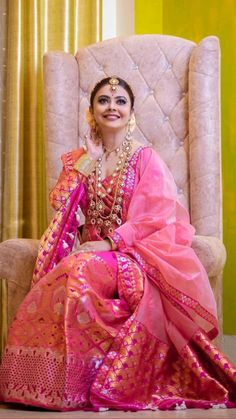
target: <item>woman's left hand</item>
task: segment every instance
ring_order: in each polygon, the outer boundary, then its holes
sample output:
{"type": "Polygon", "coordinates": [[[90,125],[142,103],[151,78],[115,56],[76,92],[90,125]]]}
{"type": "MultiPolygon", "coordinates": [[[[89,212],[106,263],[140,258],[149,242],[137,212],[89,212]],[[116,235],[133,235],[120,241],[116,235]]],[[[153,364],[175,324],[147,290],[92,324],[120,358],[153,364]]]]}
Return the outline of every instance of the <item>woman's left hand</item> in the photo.
{"type": "Polygon", "coordinates": [[[111,245],[110,241],[107,239],[100,241],[89,241],[82,244],[75,250],[72,252],[71,253],[71,254],[83,252],[91,252],[95,251],[96,252],[111,251],[111,245]]]}

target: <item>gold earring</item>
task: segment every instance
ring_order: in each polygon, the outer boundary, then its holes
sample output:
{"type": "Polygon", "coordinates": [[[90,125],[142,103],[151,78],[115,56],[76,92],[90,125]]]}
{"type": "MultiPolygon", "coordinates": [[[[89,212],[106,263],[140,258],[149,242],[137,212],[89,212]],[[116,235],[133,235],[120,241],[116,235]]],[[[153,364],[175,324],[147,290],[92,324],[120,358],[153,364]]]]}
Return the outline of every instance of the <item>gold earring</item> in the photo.
{"type": "Polygon", "coordinates": [[[95,120],[93,115],[89,109],[88,109],[86,113],[86,119],[90,127],[90,137],[93,142],[97,145],[99,145],[102,141],[102,137],[97,124],[95,120]]]}
{"type": "Polygon", "coordinates": [[[132,114],[128,122],[127,128],[126,137],[127,140],[131,140],[132,138],[132,132],[133,132],[135,128],[136,122],[134,114],[132,114]]]}

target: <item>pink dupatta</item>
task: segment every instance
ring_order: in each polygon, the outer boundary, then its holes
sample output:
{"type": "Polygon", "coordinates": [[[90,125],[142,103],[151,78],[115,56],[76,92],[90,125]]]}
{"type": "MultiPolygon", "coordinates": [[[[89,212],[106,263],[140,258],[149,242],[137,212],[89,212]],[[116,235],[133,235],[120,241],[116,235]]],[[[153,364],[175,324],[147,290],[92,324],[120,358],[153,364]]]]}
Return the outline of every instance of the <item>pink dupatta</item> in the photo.
{"type": "MultiPolygon", "coordinates": [[[[126,221],[115,232],[112,237],[116,242],[120,251],[131,254],[143,268],[153,283],[161,292],[164,310],[168,320],[166,326],[169,334],[177,347],[183,346],[191,337],[199,327],[206,332],[210,338],[214,338],[218,332],[217,312],[214,296],[205,270],[191,247],[194,232],[194,228],[190,225],[188,213],[182,205],[178,202],[175,184],[172,176],[164,163],[153,149],[146,148],[140,152],[139,172],[128,209],[126,221]]],[[[142,321],[150,325],[149,318],[144,315],[140,308],[142,321]]],[[[161,338],[158,326],[151,331],[161,338]]],[[[147,301],[142,303],[146,306],[151,296],[147,294],[147,301]]]]}

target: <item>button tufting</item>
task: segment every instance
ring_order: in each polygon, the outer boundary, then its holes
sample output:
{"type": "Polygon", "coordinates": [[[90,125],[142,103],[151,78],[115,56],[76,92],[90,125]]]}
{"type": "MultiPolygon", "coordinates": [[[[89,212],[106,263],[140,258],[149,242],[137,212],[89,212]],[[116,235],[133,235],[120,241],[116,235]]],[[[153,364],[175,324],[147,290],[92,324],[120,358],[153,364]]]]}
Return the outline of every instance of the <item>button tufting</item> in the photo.
{"type": "Polygon", "coordinates": [[[167,69],[171,69],[172,68],[172,64],[168,64],[167,69]]]}
{"type": "Polygon", "coordinates": [[[150,89],[149,92],[150,95],[153,95],[154,94],[154,90],[150,89]]]}
{"type": "Polygon", "coordinates": [[[133,70],[137,70],[139,68],[138,65],[134,64],[136,65],[133,65],[133,70]]]}
{"type": "Polygon", "coordinates": [[[169,121],[169,116],[166,116],[162,119],[165,121],[169,121]]]}
{"type": "Polygon", "coordinates": [[[104,66],[103,68],[103,65],[99,65],[99,70],[103,70],[104,66]]]}
{"type": "Polygon", "coordinates": [[[183,194],[183,189],[182,188],[178,188],[178,192],[179,194],[183,194]]]}
{"type": "Polygon", "coordinates": [[[183,92],[182,95],[182,96],[186,96],[187,92],[183,92]]]}
{"type": "Polygon", "coordinates": [[[184,143],[184,140],[182,140],[179,142],[179,143],[181,147],[184,143]]]}

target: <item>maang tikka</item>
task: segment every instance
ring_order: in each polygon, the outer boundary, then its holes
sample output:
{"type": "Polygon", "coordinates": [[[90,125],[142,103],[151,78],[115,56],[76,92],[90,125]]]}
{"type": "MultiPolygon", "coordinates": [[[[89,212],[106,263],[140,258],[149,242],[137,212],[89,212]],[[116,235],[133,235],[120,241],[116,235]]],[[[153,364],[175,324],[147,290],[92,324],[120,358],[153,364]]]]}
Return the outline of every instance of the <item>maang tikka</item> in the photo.
{"type": "Polygon", "coordinates": [[[117,86],[119,85],[119,80],[116,76],[112,76],[109,80],[108,82],[110,86],[111,91],[113,92],[117,90],[117,86]]]}

